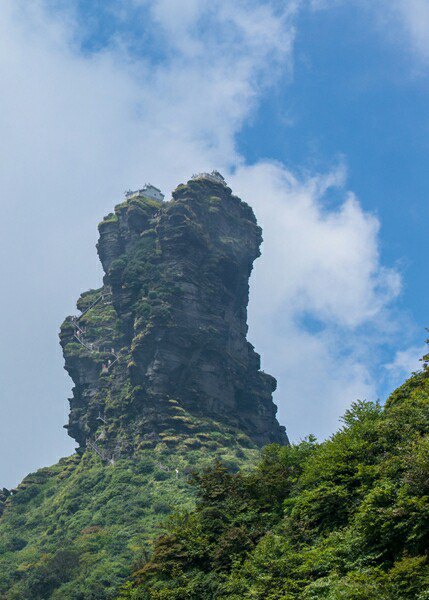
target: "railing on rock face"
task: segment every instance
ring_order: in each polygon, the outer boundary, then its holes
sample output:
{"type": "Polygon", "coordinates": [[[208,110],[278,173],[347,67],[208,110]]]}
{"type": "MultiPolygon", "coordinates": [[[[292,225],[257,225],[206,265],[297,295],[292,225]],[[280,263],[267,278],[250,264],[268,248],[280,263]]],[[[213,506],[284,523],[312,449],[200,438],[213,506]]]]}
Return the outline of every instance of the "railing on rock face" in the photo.
{"type": "MultiPolygon", "coordinates": [[[[114,348],[110,348],[106,351],[106,345],[100,345],[93,342],[90,342],[85,339],[85,330],[79,323],[83,316],[102,301],[110,298],[112,294],[111,289],[107,288],[77,317],[72,317],[72,324],[74,328],[74,339],[88,351],[92,353],[107,352],[113,359],[109,358],[107,364],[103,362],[101,374],[108,373],[113,366],[119,360],[119,356],[114,348]]],[[[115,456],[120,453],[120,449],[116,448],[114,452],[110,453],[97,444],[97,441],[104,439],[104,436],[100,435],[94,439],[87,438],[86,443],[89,448],[93,450],[102,461],[112,465],[115,465],[115,456]]],[[[106,421],[99,410],[97,420],[106,425],[106,421]]]]}
{"type": "Polygon", "coordinates": [[[101,412],[99,410],[99,414],[96,420],[99,420],[106,424],[106,419],[105,421],[104,417],[101,416],[101,412]]]}
{"type": "MultiPolygon", "coordinates": [[[[104,440],[105,436],[100,436],[93,438],[87,438],[86,443],[87,448],[89,448],[104,462],[114,466],[116,462],[116,460],[120,459],[122,454],[121,449],[121,445],[119,441],[117,441],[115,448],[110,450],[102,448],[97,442],[100,440],[104,440]]],[[[104,420],[103,418],[104,423],[106,423],[104,420]]]]}
{"type": "MultiPolygon", "coordinates": [[[[98,352],[103,351],[101,346],[92,342],[89,342],[84,339],[85,330],[80,327],[79,323],[80,319],[101,301],[111,297],[112,293],[110,288],[108,288],[100,294],[78,317],[72,317],[72,323],[75,331],[74,334],[74,339],[84,347],[88,352],[98,352]]],[[[113,347],[108,352],[113,358],[113,360],[109,358],[107,364],[103,362],[101,374],[107,374],[113,366],[119,360],[119,356],[113,347]]]]}
{"type": "Polygon", "coordinates": [[[102,292],[100,294],[95,300],[92,304],[91,304],[77,317],[77,321],[78,321],[90,310],[96,305],[103,299],[110,297],[112,294],[111,288],[109,287],[102,292]]]}
{"type": "Polygon", "coordinates": [[[112,465],[116,464],[115,463],[114,455],[110,455],[99,446],[96,442],[89,439],[87,439],[87,444],[101,459],[103,461],[112,465]]]}
{"type": "Polygon", "coordinates": [[[87,439],[87,445],[89,445],[100,458],[104,461],[108,461],[108,458],[106,454],[96,443],[96,442],[89,439],[87,439]]]}

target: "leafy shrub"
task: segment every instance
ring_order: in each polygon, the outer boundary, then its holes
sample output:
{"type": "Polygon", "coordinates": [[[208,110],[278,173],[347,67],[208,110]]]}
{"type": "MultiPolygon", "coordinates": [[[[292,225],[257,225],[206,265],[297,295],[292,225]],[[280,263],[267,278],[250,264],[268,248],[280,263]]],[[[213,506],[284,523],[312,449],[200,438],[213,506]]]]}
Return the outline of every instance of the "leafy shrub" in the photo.
{"type": "Polygon", "coordinates": [[[154,471],[153,476],[156,481],[164,481],[168,479],[169,479],[170,476],[168,472],[163,470],[157,469],[158,470],[154,471]]]}
{"type": "Polygon", "coordinates": [[[152,507],[154,512],[159,514],[167,514],[171,512],[171,508],[169,504],[165,502],[159,501],[153,503],[152,507]]]}
{"type": "Polygon", "coordinates": [[[27,545],[27,541],[22,538],[14,536],[9,539],[9,540],[6,546],[6,549],[13,552],[22,550],[27,545]]]}
{"type": "Polygon", "coordinates": [[[152,459],[148,457],[143,457],[145,458],[140,459],[136,465],[136,472],[140,473],[141,474],[149,474],[153,472],[155,468],[155,464],[153,460],[152,459]]]}
{"type": "Polygon", "coordinates": [[[312,437],[292,447],[269,446],[264,449],[260,463],[253,470],[234,473],[229,459],[227,465],[220,462],[191,478],[196,491],[197,503],[195,511],[171,517],[165,534],[156,541],[153,554],[136,573],[123,598],[218,598],[236,600],[428,600],[429,570],[429,372],[416,375],[392,395],[384,408],[377,403],[357,402],[344,416],[342,428],[330,439],[318,445],[312,437]]]}

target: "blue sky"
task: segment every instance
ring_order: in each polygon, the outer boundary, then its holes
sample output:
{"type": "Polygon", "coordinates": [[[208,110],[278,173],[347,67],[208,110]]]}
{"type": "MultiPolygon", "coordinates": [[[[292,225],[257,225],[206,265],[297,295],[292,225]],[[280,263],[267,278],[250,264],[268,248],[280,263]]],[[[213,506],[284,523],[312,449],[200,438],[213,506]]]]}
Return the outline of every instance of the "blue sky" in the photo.
{"type": "Polygon", "coordinates": [[[357,195],[363,208],[377,213],[382,225],[381,248],[385,262],[398,265],[404,276],[404,289],[399,301],[403,308],[411,311],[418,324],[424,328],[427,324],[427,308],[424,300],[427,283],[425,260],[427,246],[426,225],[429,219],[429,187],[428,166],[429,144],[429,72],[405,41],[400,38],[393,41],[368,19],[368,13],[359,6],[342,5],[330,10],[317,12],[303,11],[298,19],[293,82],[286,78],[260,106],[257,114],[239,135],[240,150],[251,160],[258,160],[261,154],[284,161],[294,169],[325,169],[336,160],[344,160],[348,170],[348,185],[357,195]]]}
{"type": "MultiPolygon", "coordinates": [[[[403,288],[394,305],[409,316],[416,343],[425,339],[425,328],[428,323],[426,296],[427,286],[426,254],[427,250],[427,224],[429,220],[429,183],[428,168],[429,146],[429,75],[427,58],[416,55],[410,41],[398,31],[398,24],[388,23],[393,38],[370,20],[361,3],[345,3],[324,11],[303,10],[297,19],[293,81],[288,74],[261,103],[257,112],[237,135],[240,151],[251,161],[257,161],[262,155],[282,161],[295,171],[325,170],[338,161],[347,167],[347,187],[356,194],[362,207],[378,216],[381,226],[379,246],[384,263],[395,267],[403,277],[403,288]]],[[[380,388],[380,396],[386,395],[390,389],[388,383],[380,388]]],[[[387,353],[393,350],[388,344],[387,353]]],[[[429,2],[424,5],[429,12],[429,2]]]]}
{"type": "Polygon", "coordinates": [[[427,286],[425,259],[427,247],[426,226],[429,216],[429,179],[428,175],[429,133],[428,111],[429,72],[416,62],[416,58],[403,42],[388,43],[379,30],[368,22],[368,15],[357,7],[340,6],[335,9],[313,13],[304,11],[298,20],[293,83],[288,77],[270,93],[261,105],[256,116],[243,128],[238,137],[241,151],[251,160],[258,160],[262,156],[283,160],[294,169],[325,169],[337,160],[344,160],[348,170],[348,185],[358,196],[363,207],[378,214],[382,225],[381,246],[386,262],[399,264],[406,277],[405,288],[401,300],[420,322],[427,322],[427,309],[423,300],[427,286]]]}
{"type": "Polygon", "coordinates": [[[429,110],[429,0],[289,0],[210,0],[34,0],[4,0],[0,14],[0,66],[3,84],[0,99],[0,188],[4,214],[0,234],[2,291],[0,309],[5,316],[0,344],[0,485],[13,485],[30,470],[53,462],[74,449],[61,426],[66,422],[71,383],[63,369],[57,334],[64,316],[75,312],[75,301],[82,291],[101,284],[101,271],[95,252],[98,220],[122,199],[123,190],[150,181],[167,193],[196,171],[220,168],[234,190],[253,207],[264,230],[263,254],[252,275],[248,336],[262,356],[263,368],[277,377],[279,416],[294,441],[311,432],[325,438],[338,427],[340,414],[357,398],[382,399],[418,365],[429,323],[425,304],[429,178],[427,173],[429,110]]]}

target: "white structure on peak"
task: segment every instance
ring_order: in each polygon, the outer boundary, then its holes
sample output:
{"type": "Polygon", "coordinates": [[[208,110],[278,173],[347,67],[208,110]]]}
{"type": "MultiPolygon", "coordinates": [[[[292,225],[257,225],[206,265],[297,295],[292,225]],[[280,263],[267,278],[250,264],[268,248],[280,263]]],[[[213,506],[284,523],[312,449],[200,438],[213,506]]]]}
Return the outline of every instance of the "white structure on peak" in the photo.
{"type": "Polygon", "coordinates": [[[146,184],[143,188],[135,191],[129,190],[125,192],[125,196],[127,200],[134,198],[144,197],[147,198],[159,201],[163,201],[164,195],[160,190],[151,184],[146,184]]]}
{"type": "Polygon", "coordinates": [[[225,180],[224,177],[217,171],[215,170],[210,173],[205,173],[205,172],[193,175],[191,179],[196,180],[207,179],[215,183],[219,183],[225,186],[227,185],[225,180]]]}

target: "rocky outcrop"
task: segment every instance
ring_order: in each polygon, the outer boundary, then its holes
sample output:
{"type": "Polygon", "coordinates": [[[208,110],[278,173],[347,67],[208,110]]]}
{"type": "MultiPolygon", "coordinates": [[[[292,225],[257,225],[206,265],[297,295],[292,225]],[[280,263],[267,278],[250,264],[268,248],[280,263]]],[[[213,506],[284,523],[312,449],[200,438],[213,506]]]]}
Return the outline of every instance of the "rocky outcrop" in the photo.
{"type": "Polygon", "coordinates": [[[133,198],[119,205],[99,225],[98,252],[105,274],[103,287],[83,294],[78,302],[81,317],[68,317],[60,330],[66,368],[74,382],[68,431],[82,449],[89,445],[105,460],[151,444],[201,443],[202,436],[210,437],[223,435],[259,446],[271,442],[288,443],[284,429],[278,424],[272,394],[276,386],[275,378],[260,371],[260,358],[246,338],[249,277],[263,238],[252,210],[220,182],[202,178],[177,187],[170,202],[161,203],[147,198],[133,198]]]}

